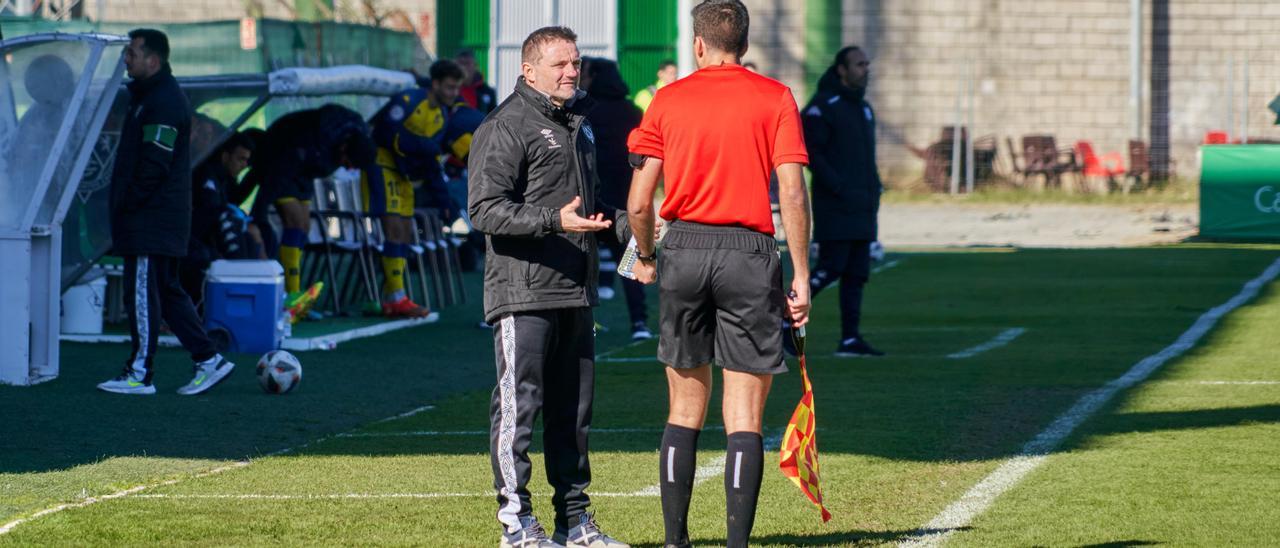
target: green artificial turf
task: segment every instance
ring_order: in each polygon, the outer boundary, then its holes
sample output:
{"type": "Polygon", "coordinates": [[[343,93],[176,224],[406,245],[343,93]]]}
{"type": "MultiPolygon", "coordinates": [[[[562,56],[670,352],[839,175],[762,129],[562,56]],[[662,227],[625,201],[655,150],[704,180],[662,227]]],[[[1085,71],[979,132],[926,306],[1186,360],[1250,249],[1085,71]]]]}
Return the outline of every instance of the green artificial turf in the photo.
{"type": "MultiPolygon", "coordinates": [[[[298,391],[281,397],[262,394],[249,371],[256,356],[233,356],[245,368],[206,395],[184,399],[171,392],[187,380],[189,362],[175,349],[160,351],[157,397],[129,398],[95,392],[93,384],[114,374],[127,353],[123,345],[63,345],[63,377],[35,388],[0,387],[0,524],[64,503],[172,479],[180,481],[33,520],[0,537],[0,545],[374,545],[493,546],[498,539],[487,438],[489,395],[493,380],[492,334],[473,328],[479,313],[474,292],[471,305],[443,310],[441,322],[342,345],[337,351],[301,353],[305,374],[298,391]],[[193,476],[246,458],[250,464],[207,476],[193,476]],[[379,421],[426,405],[434,407],[403,419],[379,421]]],[[[836,288],[817,297],[809,344],[809,366],[815,389],[824,490],[834,519],[825,525],[799,491],[776,470],[777,451],[769,451],[754,537],[756,545],[873,546],[905,539],[1026,443],[1078,399],[1171,343],[1205,311],[1229,299],[1279,255],[1266,247],[1195,245],[1137,249],[894,254],[900,264],[874,277],[868,288],[863,333],[889,357],[848,361],[832,357],[839,331],[836,288]],[[1007,345],[964,360],[945,356],[976,346],[1015,326],[1027,331],[1007,345]]],[[[1259,300],[1232,313],[1197,347],[1103,409],[1031,475],[950,540],[954,544],[991,546],[1140,544],[1261,545],[1280,543],[1277,510],[1280,385],[1208,385],[1200,381],[1280,381],[1280,370],[1271,356],[1280,298],[1268,287],[1259,300]]],[[[657,481],[657,449],[666,410],[665,379],[653,357],[656,341],[630,346],[622,292],[596,314],[608,331],[599,334],[595,415],[592,449],[594,507],[607,533],[642,547],[663,542],[659,498],[643,494],[657,481]]],[[[724,544],[722,477],[711,477],[696,488],[689,525],[696,545],[724,544]]],[[[781,431],[799,396],[799,374],[778,377],[766,410],[766,438],[781,431]]],[[[703,466],[724,454],[718,399],[714,397],[698,455],[703,466]]],[[[550,490],[544,479],[540,442],[535,435],[532,489],[537,516],[551,523],[550,490]]]]}

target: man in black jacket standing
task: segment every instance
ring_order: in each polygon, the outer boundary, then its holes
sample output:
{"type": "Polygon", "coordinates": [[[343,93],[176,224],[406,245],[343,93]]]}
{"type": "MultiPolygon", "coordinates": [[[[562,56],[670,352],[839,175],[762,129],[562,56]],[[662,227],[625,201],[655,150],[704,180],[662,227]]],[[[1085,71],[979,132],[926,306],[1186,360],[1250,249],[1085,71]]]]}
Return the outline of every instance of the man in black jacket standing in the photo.
{"type": "Polygon", "coordinates": [[[870,246],[877,238],[877,216],[882,188],[875,157],[875,119],[871,107],[864,98],[869,76],[869,59],[858,46],[848,46],[839,51],[833,64],[819,81],[819,90],[806,107],[802,119],[813,178],[814,241],[819,243],[819,260],[810,280],[812,296],[839,280],[842,334],[835,356],[846,357],[880,356],[884,354],[867,344],[860,331],[861,307],[864,286],[870,275],[870,246]]]}
{"type": "Polygon", "coordinates": [[[201,394],[225,378],[235,366],[216,352],[179,280],[179,262],[187,253],[192,211],[190,151],[189,146],[191,111],[188,101],[172,75],[168,62],[169,47],[166,35],[154,29],[139,29],[129,32],[131,41],[124,54],[131,96],[113,171],[110,209],[114,252],[125,259],[124,299],[131,327],[132,353],[120,376],[97,385],[103,391],[125,394],[154,394],[152,367],[162,317],[195,362],[193,379],[177,391],[183,395],[201,394]]]}
{"type": "MultiPolygon", "coordinates": [[[[595,137],[598,170],[600,182],[599,195],[600,201],[614,208],[625,209],[630,189],[633,169],[628,161],[627,138],[631,131],[640,124],[643,112],[628,99],[629,90],[620,73],[616,62],[606,59],[594,59],[585,71],[591,78],[586,90],[595,104],[588,118],[595,137]]],[[[622,278],[621,283],[626,298],[631,326],[632,340],[646,340],[654,337],[646,324],[648,318],[643,284],[629,278],[622,278]]],[[[600,243],[610,250],[615,261],[622,257],[629,239],[615,239],[610,231],[600,232],[600,243]]],[[[601,293],[611,281],[613,273],[607,272],[601,276],[601,293]]]]}
{"type": "Polygon", "coordinates": [[[499,506],[497,517],[504,530],[500,546],[539,547],[626,547],[600,531],[588,509],[590,501],[585,491],[591,480],[587,438],[591,420],[594,383],[594,320],[591,307],[597,305],[597,231],[613,228],[626,235],[625,212],[604,209],[596,200],[595,137],[585,116],[593,101],[577,88],[581,62],[574,32],[564,27],[546,27],[529,34],[522,46],[522,74],[513,93],[476,130],[470,161],[469,211],[475,229],[486,235],[487,253],[484,282],[485,321],[493,325],[498,378],[491,402],[491,462],[499,506]],[[533,514],[528,485],[532,470],[528,452],[538,411],[542,412],[547,476],[554,489],[555,533],[553,543],[533,514]]]}

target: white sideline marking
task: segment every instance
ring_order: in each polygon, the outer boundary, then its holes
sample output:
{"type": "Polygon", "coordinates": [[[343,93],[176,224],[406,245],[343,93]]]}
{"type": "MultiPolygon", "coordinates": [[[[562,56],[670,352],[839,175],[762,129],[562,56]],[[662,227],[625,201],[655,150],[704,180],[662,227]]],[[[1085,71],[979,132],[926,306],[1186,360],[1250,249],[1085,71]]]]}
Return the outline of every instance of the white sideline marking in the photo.
{"type": "Polygon", "coordinates": [[[652,339],[633,341],[629,343],[612,349],[604,353],[595,355],[595,361],[606,361],[602,359],[627,349],[632,348],[657,339],[657,336],[652,339]]]}
{"type": "MultiPolygon", "coordinates": [[[[436,409],[434,405],[425,405],[407,412],[375,421],[373,424],[380,424],[410,417],[421,413],[427,411],[436,409]]],[[[341,437],[340,433],[339,437],[341,437]]]]}
{"type": "Polygon", "coordinates": [[[892,268],[900,264],[901,260],[897,259],[894,259],[876,267],[871,270],[871,274],[877,274],[884,271],[892,268]]]}
{"type": "Polygon", "coordinates": [[[1034,438],[1023,446],[1018,455],[1004,461],[1000,466],[913,534],[911,539],[899,543],[900,547],[929,547],[941,545],[955,530],[966,526],[991,506],[995,500],[1045,461],[1049,453],[1053,450],[1079,426],[1118,393],[1141,382],[1166,363],[1190,349],[1224,316],[1254,298],[1263,286],[1280,276],[1280,259],[1277,259],[1257,277],[1247,282],[1237,294],[1227,301],[1205,312],[1174,342],[1157,353],[1142,359],[1124,374],[1082,397],[1034,438]]]}
{"type": "MultiPolygon", "coordinates": [[[[454,436],[486,436],[491,433],[487,430],[466,430],[462,431],[419,431],[397,432],[351,432],[339,434],[334,437],[347,438],[409,437],[454,436]]],[[[665,428],[591,428],[590,434],[639,433],[658,433],[663,432],[665,428]]],[[[723,430],[723,426],[711,426],[703,429],[707,431],[716,431],[723,430]]]]}
{"type": "Polygon", "coordinates": [[[188,477],[177,478],[155,483],[141,485],[109,494],[95,497],[89,497],[80,502],[63,504],[42,510],[24,518],[20,518],[0,526],[0,535],[8,534],[17,527],[25,523],[66,510],[81,508],[100,502],[126,497],[145,490],[172,485],[187,479],[196,479],[247,466],[250,462],[246,460],[236,462],[188,477]]]}
{"type": "MultiPolygon", "coordinates": [[[[892,268],[903,262],[899,259],[893,259],[870,270],[870,274],[876,274],[892,268]]],[[[839,286],[839,281],[838,279],[823,288],[829,290],[839,286]]]]}
{"type": "Polygon", "coordinates": [[[946,358],[953,359],[965,359],[1008,344],[1026,332],[1027,328],[1016,327],[1005,330],[992,339],[981,344],[955,353],[949,354],[946,358]]]}
{"type": "Polygon", "coordinates": [[[655,357],[619,357],[615,358],[605,357],[600,357],[596,359],[596,363],[658,363],[658,359],[655,357]]]}
{"type": "MultiPolygon", "coordinates": [[[[81,508],[100,502],[127,497],[151,489],[173,485],[188,479],[198,479],[245,467],[252,463],[252,458],[238,461],[190,476],[182,477],[159,482],[140,485],[98,497],[90,497],[80,502],[63,504],[39,511],[27,517],[14,520],[0,526],[0,536],[7,534],[22,524],[53,514],[66,510],[81,508]]],[[[288,447],[265,455],[265,457],[279,456],[337,436],[324,437],[295,447],[288,447]]],[[[376,421],[375,424],[410,416],[434,408],[434,406],[428,405],[401,414],[376,421]]]]}
{"type": "Polygon", "coordinates": [[[1191,381],[1192,384],[1207,385],[1280,385],[1280,381],[1191,381]]]}
{"type": "MultiPolygon", "coordinates": [[[[282,349],[296,351],[331,350],[341,343],[362,338],[371,337],[423,324],[436,323],[440,317],[438,312],[431,312],[427,317],[396,320],[311,338],[296,338],[292,337],[284,339],[281,344],[282,349]]],[[[129,335],[109,334],[61,334],[60,341],[87,343],[128,343],[132,340],[129,335]]],[[[167,347],[181,347],[180,343],[174,335],[163,335],[157,339],[157,345],[167,347]]]]}

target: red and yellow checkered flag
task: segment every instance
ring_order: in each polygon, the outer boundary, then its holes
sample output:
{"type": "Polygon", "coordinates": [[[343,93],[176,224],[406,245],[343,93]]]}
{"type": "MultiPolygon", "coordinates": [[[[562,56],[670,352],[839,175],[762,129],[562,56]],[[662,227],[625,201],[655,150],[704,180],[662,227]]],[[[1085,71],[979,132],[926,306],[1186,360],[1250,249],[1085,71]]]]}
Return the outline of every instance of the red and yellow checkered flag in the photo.
{"type": "Polygon", "coordinates": [[[783,475],[791,479],[811,501],[819,507],[823,522],[831,520],[831,514],[823,504],[823,496],[819,483],[819,465],[816,438],[816,418],[814,407],[812,386],[807,374],[804,346],[805,338],[805,330],[803,326],[795,331],[795,339],[803,383],[803,391],[802,396],[785,431],[781,445],[779,465],[783,475]]]}

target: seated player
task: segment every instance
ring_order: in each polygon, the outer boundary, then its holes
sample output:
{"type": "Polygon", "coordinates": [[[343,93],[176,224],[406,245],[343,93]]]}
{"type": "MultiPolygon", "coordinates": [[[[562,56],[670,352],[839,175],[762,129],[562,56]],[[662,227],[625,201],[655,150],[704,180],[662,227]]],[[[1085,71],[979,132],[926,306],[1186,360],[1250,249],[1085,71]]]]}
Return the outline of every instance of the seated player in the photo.
{"type": "Polygon", "coordinates": [[[369,135],[369,128],[360,114],[336,104],[328,104],[318,108],[289,113],[273,122],[261,139],[250,163],[250,170],[232,198],[232,203],[242,203],[254,189],[259,188],[250,214],[270,246],[275,242],[267,217],[268,208],[274,206],[285,227],[278,241],[278,257],[285,271],[286,303],[295,319],[305,314],[309,304],[318,298],[319,284],[304,292],[300,289],[300,274],[302,254],[310,224],[310,205],[314,190],[314,179],[329,176],[340,167],[367,168],[374,163],[374,147],[369,135]]]}
{"type": "Polygon", "coordinates": [[[260,258],[261,251],[248,233],[248,217],[239,207],[228,200],[228,193],[235,185],[237,176],[248,166],[254,147],[253,141],[243,133],[237,133],[228,138],[213,154],[197,167],[192,176],[192,218],[188,254],[181,263],[179,274],[182,285],[197,306],[202,300],[205,272],[212,261],[222,258],[233,259],[260,258]]]}
{"type": "Polygon", "coordinates": [[[409,243],[412,239],[414,206],[414,184],[421,185],[425,193],[439,201],[446,211],[458,211],[451,206],[440,161],[443,155],[449,154],[464,160],[469,152],[471,135],[480,118],[478,112],[458,104],[458,91],[463,78],[463,71],[453,61],[441,60],[433,64],[430,70],[430,83],[422,87],[404,91],[395,97],[373,117],[373,138],[377,147],[376,166],[362,173],[362,185],[365,208],[370,214],[381,216],[384,235],[382,262],[384,273],[382,308],[384,314],[393,317],[424,317],[430,311],[413,302],[405,291],[405,268],[410,251],[409,243]]]}

